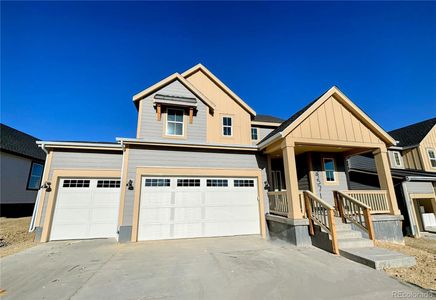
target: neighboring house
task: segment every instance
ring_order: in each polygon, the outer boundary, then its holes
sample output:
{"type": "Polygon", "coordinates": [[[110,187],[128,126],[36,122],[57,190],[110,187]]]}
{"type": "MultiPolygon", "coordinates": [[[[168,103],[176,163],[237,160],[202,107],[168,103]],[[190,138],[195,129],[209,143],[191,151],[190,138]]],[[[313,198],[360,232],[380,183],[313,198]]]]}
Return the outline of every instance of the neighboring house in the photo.
{"type": "MultiPolygon", "coordinates": [[[[397,140],[397,144],[389,148],[388,154],[390,159],[391,171],[398,201],[402,213],[405,217],[404,228],[404,233],[408,235],[419,236],[422,231],[436,231],[435,217],[436,209],[436,198],[435,194],[436,186],[436,117],[428,120],[424,121],[401,128],[389,132],[390,135],[397,140]]],[[[378,188],[378,183],[371,175],[375,175],[375,162],[371,156],[355,156],[349,160],[349,174],[352,187],[357,188],[378,188]]]]}
{"type": "Polygon", "coordinates": [[[48,152],[46,169],[43,176],[44,186],[50,188],[41,190],[41,200],[34,216],[37,236],[42,242],[50,240],[115,237],[121,242],[148,240],[256,234],[263,236],[285,235],[296,245],[311,245],[308,222],[302,196],[303,194],[314,203],[312,214],[323,213],[324,222],[327,217],[321,203],[334,204],[334,190],[349,193],[349,183],[345,170],[345,161],[348,156],[364,152],[374,153],[381,190],[377,193],[361,191],[354,194],[370,201],[377,201],[378,205],[372,212],[376,236],[381,239],[402,240],[400,217],[390,171],[387,149],[395,144],[395,140],[374,122],[336,87],[330,89],[286,121],[268,116],[257,115],[252,108],[202,65],[197,65],[181,74],[175,73],[134,96],[133,101],[138,111],[137,132],[135,138],[117,138],[117,143],[67,142],[42,141],[37,143],[48,152]]]}
{"type": "Polygon", "coordinates": [[[17,217],[22,216],[31,216],[38,191],[40,187],[45,158],[46,154],[36,144],[37,138],[22,132],[3,124],[0,124],[0,155],[1,165],[0,163],[1,173],[0,212],[1,216],[17,217]]]}

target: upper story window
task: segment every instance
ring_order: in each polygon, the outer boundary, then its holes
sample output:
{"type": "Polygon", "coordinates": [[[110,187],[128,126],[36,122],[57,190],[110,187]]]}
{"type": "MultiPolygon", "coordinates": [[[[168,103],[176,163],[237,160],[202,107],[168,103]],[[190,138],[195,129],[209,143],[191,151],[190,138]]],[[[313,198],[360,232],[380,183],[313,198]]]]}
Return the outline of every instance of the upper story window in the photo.
{"type": "Polygon", "coordinates": [[[39,163],[33,162],[32,163],[28,180],[27,185],[27,189],[32,190],[37,190],[40,188],[43,171],[43,165],[39,163]]]}
{"type": "Polygon", "coordinates": [[[183,136],[184,134],[184,111],[180,109],[169,109],[171,108],[167,109],[167,121],[166,134],[168,135],[179,136],[183,136]]]}
{"type": "Polygon", "coordinates": [[[232,136],[232,117],[223,117],[222,121],[223,127],[223,135],[226,136],[232,136]]]}
{"type": "Polygon", "coordinates": [[[251,138],[253,141],[257,141],[258,139],[258,128],[252,127],[251,130],[251,138]]]}
{"type": "Polygon", "coordinates": [[[333,158],[323,158],[323,167],[325,174],[325,181],[329,183],[331,183],[336,182],[336,178],[335,161],[333,158]]]}
{"type": "Polygon", "coordinates": [[[427,149],[428,156],[430,161],[430,164],[432,168],[436,168],[436,157],[435,150],[433,149],[427,149]]]}
{"type": "Polygon", "coordinates": [[[396,151],[394,151],[392,152],[393,160],[393,166],[396,167],[401,167],[403,166],[402,159],[400,152],[396,151]]]}

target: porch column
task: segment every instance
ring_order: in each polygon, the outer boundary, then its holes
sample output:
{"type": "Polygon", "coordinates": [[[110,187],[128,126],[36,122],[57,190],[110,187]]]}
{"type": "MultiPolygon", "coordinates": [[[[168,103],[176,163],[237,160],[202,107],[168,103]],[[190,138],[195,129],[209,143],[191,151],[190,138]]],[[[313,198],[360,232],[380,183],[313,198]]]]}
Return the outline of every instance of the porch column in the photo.
{"type": "Polygon", "coordinates": [[[298,187],[297,172],[296,168],[295,151],[295,143],[286,137],[282,143],[281,148],[282,147],[284,168],[286,185],[286,190],[288,202],[288,218],[293,219],[302,219],[303,215],[300,208],[299,192],[298,187]]]}
{"type": "Polygon", "coordinates": [[[390,213],[393,215],[401,215],[400,210],[399,210],[394,188],[393,183],[386,147],[383,146],[373,152],[379,181],[381,189],[386,190],[388,198],[390,209],[390,213]]]}

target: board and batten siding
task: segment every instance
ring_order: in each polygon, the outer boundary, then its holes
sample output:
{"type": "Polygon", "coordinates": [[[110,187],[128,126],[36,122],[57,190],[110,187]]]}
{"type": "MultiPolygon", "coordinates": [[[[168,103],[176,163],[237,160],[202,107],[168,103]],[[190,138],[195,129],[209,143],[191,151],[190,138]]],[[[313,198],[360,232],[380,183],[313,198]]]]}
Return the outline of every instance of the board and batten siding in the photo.
{"type": "Polygon", "coordinates": [[[207,128],[206,124],[209,111],[207,105],[190,92],[183,84],[176,80],[145,98],[141,100],[140,111],[137,113],[141,114],[138,134],[138,138],[155,141],[169,141],[174,142],[181,141],[199,143],[206,143],[207,139],[207,128]],[[196,114],[195,112],[192,125],[189,122],[188,110],[185,110],[185,118],[184,116],[185,128],[184,137],[171,137],[165,136],[166,124],[166,106],[162,106],[162,116],[160,121],[157,120],[156,113],[156,109],[153,104],[154,98],[156,94],[194,98],[197,100],[196,114]]]}
{"type": "Polygon", "coordinates": [[[337,141],[355,142],[364,143],[369,145],[374,144],[379,145],[383,143],[372,131],[337,100],[332,96],[328,99],[308,117],[291,132],[290,135],[295,138],[304,138],[325,140],[330,142],[337,141]]]}
{"type": "Polygon", "coordinates": [[[420,154],[418,148],[411,148],[413,149],[408,149],[403,151],[402,154],[403,158],[403,162],[406,169],[424,170],[423,169],[420,154]]]}
{"type": "MultiPolygon", "coordinates": [[[[130,148],[128,161],[127,180],[133,180],[135,183],[136,175],[136,169],[139,167],[155,167],[186,168],[195,167],[225,169],[225,168],[234,169],[262,169],[262,183],[267,180],[266,173],[266,162],[265,157],[251,153],[247,153],[229,152],[209,150],[204,151],[194,150],[172,150],[161,148],[156,148],[140,149],[130,148]]],[[[123,216],[123,226],[132,226],[133,214],[134,190],[126,190],[125,194],[123,216]]],[[[267,201],[265,201],[265,211],[267,211],[267,201]]],[[[264,200],[267,196],[265,190],[264,192],[264,200]]],[[[139,189],[142,187],[133,187],[139,189]]]]}
{"type": "MultiPolygon", "coordinates": [[[[49,172],[48,181],[52,182],[53,171],[57,169],[67,170],[82,169],[109,170],[121,170],[122,160],[122,152],[117,153],[87,152],[68,152],[54,151],[53,153],[49,172]]],[[[56,192],[53,190],[50,192],[46,192],[43,204],[41,223],[39,224],[44,224],[45,214],[48,200],[50,193],[56,192]]]]}
{"type": "Polygon", "coordinates": [[[419,146],[419,151],[421,154],[422,159],[423,157],[422,165],[424,166],[422,166],[425,171],[432,172],[436,172],[436,168],[432,167],[431,165],[429,156],[427,150],[429,149],[433,149],[436,153],[436,126],[433,126],[433,127],[430,131],[421,142],[419,146]]]}

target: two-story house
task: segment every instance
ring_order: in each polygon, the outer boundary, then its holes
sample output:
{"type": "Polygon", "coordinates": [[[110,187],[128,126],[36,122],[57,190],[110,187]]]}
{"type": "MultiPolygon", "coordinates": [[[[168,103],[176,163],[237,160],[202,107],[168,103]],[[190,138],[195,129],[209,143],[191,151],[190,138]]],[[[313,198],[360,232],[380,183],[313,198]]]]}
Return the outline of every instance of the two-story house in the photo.
{"type": "Polygon", "coordinates": [[[37,236],[43,242],[51,240],[114,237],[121,242],[166,239],[257,234],[263,236],[283,236],[296,245],[310,245],[314,224],[320,226],[334,237],[334,215],[339,215],[369,232],[369,237],[394,240],[402,239],[400,224],[401,219],[390,171],[387,149],[395,144],[395,140],[371,119],[337,88],[333,87],[285,121],[274,117],[259,115],[244,101],[201,64],[181,73],[175,73],[132,97],[138,112],[136,137],[130,138],[117,138],[115,143],[72,142],[43,141],[38,144],[48,153],[43,176],[43,185],[34,217],[37,236]],[[367,152],[373,153],[376,161],[377,178],[380,188],[376,191],[350,191],[345,166],[346,159],[350,156],[367,152]]]}
{"type": "MultiPolygon", "coordinates": [[[[436,198],[435,194],[436,186],[436,118],[433,118],[388,132],[397,141],[396,145],[389,148],[388,154],[397,197],[402,214],[405,216],[404,229],[404,233],[408,235],[419,236],[424,231],[436,231],[435,217],[436,209],[436,198]]],[[[349,160],[349,171],[350,181],[353,188],[379,188],[378,184],[375,178],[375,164],[373,158],[368,156],[355,156],[349,160]]]]}

